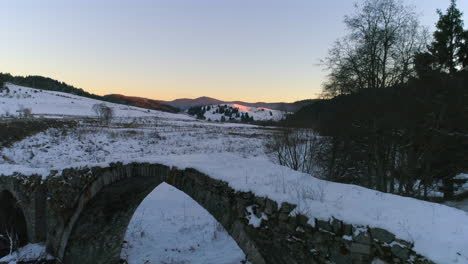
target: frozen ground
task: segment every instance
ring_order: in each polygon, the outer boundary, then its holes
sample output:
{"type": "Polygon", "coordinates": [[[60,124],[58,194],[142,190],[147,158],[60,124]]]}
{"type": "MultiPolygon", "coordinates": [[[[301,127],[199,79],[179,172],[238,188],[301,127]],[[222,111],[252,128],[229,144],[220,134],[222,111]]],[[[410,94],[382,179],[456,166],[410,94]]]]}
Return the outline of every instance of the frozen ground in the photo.
{"type": "Polygon", "coordinates": [[[21,262],[34,261],[40,259],[40,260],[53,259],[50,255],[46,253],[46,250],[44,245],[40,244],[28,244],[9,255],[5,256],[2,258],[0,258],[0,262],[6,262],[10,264],[16,264],[17,262],[21,262]]]}
{"type": "MultiPolygon", "coordinates": [[[[59,170],[69,167],[90,166],[99,165],[104,166],[111,162],[120,161],[126,163],[134,161],[160,163],[181,168],[192,167],[212,177],[226,181],[234,190],[251,191],[260,196],[266,196],[280,203],[286,201],[299,205],[295,212],[322,219],[337,218],[352,224],[386,229],[400,238],[414,243],[417,252],[428,257],[437,263],[468,263],[468,213],[451,207],[383,193],[356,186],[329,182],[274,164],[263,149],[263,141],[270,136],[271,130],[247,125],[225,124],[199,122],[188,119],[152,116],[126,118],[124,112],[110,128],[94,127],[84,121],[78,128],[67,131],[52,129],[28,138],[0,151],[0,173],[10,175],[15,171],[27,174],[38,173],[47,178],[50,168],[59,170]]],[[[139,226],[147,227],[144,232],[163,240],[158,225],[153,222],[156,216],[152,213],[137,214],[133,220],[127,237],[132,235],[132,230],[139,226]]],[[[149,240],[143,239],[143,244],[133,243],[130,236],[129,257],[147,256],[150,247],[165,249],[165,245],[156,245],[149,240]]],[[[203,228],[195,235],[197,228],[191,228],[184,238],[190,245],[194,237],[202,237],[211,229],[203,228]]],[[[208,245],[219,240],[215,240],[204,245],[191,256],[200,256],[200,261],[192,259],[192,263],[204,263],[202,248],[222,248],[223,245],[208,245]]],[[[174,258],[172,263],[186,263],[187,255],[169,253],[164,261],[174,258]]],[[[168,246],[173,236],[167,235],[167,248],[184,250],[186,244],[168,246]]],[[[172,219],[180,219],[180,207],[170,210],[172,219]]],[[[180,221],[174,223],[174,230],[182,230],[184,226],[180,221]]],[[[178,192],[173,192],[175,196],[167,198],[175,201],[178,192]]],[[[156,208],[162,209],[156,203],[148,202],[156,208]]],[[[234,254],[235,249],[231,247],[226,251],[234,254]]],[[[50,105],[52,109],[63,107],[50,105]]],[[[207,223],[206,219],[201,222],[207,223]]]]}
{"type": "Polygon", "coordinates": [[[235,242],[208,212],[187,195],[173,187],[163,183],[154,190],[142,203],[137,210],[128,228],[125,238],[127,242],[122,251],[122,258],[127,259],[129,264],[154,263],[170,263],[187,264],[191,263],[210,264],[239,264],[246,257],[235,242]]]}

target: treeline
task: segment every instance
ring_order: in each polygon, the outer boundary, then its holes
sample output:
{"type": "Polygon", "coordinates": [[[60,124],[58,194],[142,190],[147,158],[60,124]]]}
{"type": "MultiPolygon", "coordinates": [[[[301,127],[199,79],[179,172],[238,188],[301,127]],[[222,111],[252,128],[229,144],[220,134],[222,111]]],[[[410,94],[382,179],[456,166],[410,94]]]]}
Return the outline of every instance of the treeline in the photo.
{"type": "Polygon", "coordinates": [[[11,83],[16,85],[39,89],[44,90],[62,92],[98,100],[114,103],[138,107],[148,109],[157,110],[174,113],[179,112],[178,108],[163,104],[155,100],[145,99],[134,97],[129,97],[121,95],[113,95],[101,96],[84,91],[84,90],[50,78],[41,76],[13,76],[8,73],[0,73],[0,91],[6,83],[11,83]]]}
{"type": "Polygon", "coordinates": [[[442,191],[448,199],[454,192],[453,177],[468,170],[468,73],[464,72],[451,76],[444,74],[434,74],[423,79],[414,79],[398,87],[383,89],[370,89],[351,95],[338,96],[330,100],[324,100],[302,110],[308,114],[306,121],[299,119],[301,124],[312,128],[324,137],[323,145],[315,150],[320,153],[317,161],[322,168],[326,178],[335,181],[357,184],[382,191],[417,197],[428,197],[435,191],[442,191]]]}
{"type": "Polygon", "coordinates": [[[337,42],[327,61],[331,72],[324,89],[324,99],[304,108],[287,121],[290,125],[311,127],[321,135],[320,145],[314,142],[314,164],[319,165],[324,177],[334,181],[357,184],[382,191],[416,197],[427,198],[441,192],[449,199],[456,193],[455,176],[468,170],[468,33],[463,28],[463,20],[454,0],[445,13],[438,10],[439,18],[431,43],[425,45],[414,13],[395,0],[368,0],[357,6],[357,13],[345,19],[350,33],[345,42],[337,42]]]}
{"type": "Polygon", "coordinates": [[[4,83],[8,82],[16,85],[28,87],[45,90],[61,92],[68,93],[76,95],[90,98],[94,99],[103,100],[101,96],[89,93],[80,88],[75,87],[67,84],[47,77],[37,76],[13,76],[8,73],[0,73],[0,83],[2,87],[4,83]]]}

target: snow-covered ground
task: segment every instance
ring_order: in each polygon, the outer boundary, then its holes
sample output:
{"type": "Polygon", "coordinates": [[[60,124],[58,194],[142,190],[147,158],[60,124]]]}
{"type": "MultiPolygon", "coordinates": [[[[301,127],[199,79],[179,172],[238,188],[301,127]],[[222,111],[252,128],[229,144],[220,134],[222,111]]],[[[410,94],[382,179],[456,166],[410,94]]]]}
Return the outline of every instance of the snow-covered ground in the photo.
{"type": "Polygon", "coordinates": [[[458,185],[457,183],[455,194],[461,194],[467,192],[468,192],[468,173],[463,173],[461,174],[460,174],[455,177],[454,176],[454,180],[459,181],[458,185]]]}
{"type": "Polygon", "coordinates": [[[25,246],[8,255],[1,258],[0,257],[0,262],[6,262],[10,264],[15,264],[19,262],[24,262],[40,260],[50,260],[54,258],[46,252],[46,248],[45,245],[41,244],[29,244],[25,246]]]}
{"type": "MultiPolygon", "coordinates": [[[[92,108],[94,104],[102,103],[102,101],[97,100],[61,92],[50,91],[31,88],[14,85],[9,83],[5,86],[9,88],[0,92],[0,116],[19,116],[18,110],[28,108],[32,110],[32,114],[36,116],[54,117],[75,116],[87,116],[94,117],[96,115],[92,108]]],[[[106,105],[113,109],[115,116],[123,118],[136,117],[152,117],[176,119],[189,120],[193,120],[193,118],[182,114],[175,114],[129,106],[105,102],[106,105]]]]}
{"type": "Polygon", "coordinates": [[[187,195],[173,187],[164,183],[159,186],[144,200],[135,213],[125,236],[126,243],[122,251],[122,259],[126,259],[129,264],[158,263],[170,263],[187,264],[191,263],[210,264],[239,264],[245,259],[245,255],[235,242],[215,219],[202,207],[187,195]],[[157,222],[157,228],[154,227],[157,222]]]}
{"type": "MultiPolygon", "coordinates": [[[[97,165],[105,166],[111,162],[146,162],[159,163],[180,168],[194,168],[212,177],[226,181],[233,189],[244,191],[251,191],[260,196],[266,196],[280,203],[285,201],[298,205],[294,212],[325,220],[334,217],[351,224],[383,228],[395,234],[398,238],[413,242],[415,251],[438,263],[468,263],[468,213],[448,206],[382,193],[357,186],[329,182],[274,164],[263,148],[263,141],[270,136],[271,130],[248,125],[213,123],[147,116],[135,119],[138,124],[135,128],[125,128],[116,122],[110,128],[92,127],[85,122],[79,127],[70,130],[65,133],[59,129],[51,129],[23,140],[0,152],[0,174],[9,175],[16,171],[26,174],[39,173],[47,177],[51,169],[60,170],[64,168],[97,165]]],[[[209,263],[203,256],[202,249],[221,249],[223,245],[208,245],[218,240],[213,240],[190,255],[185,250],[188,244],[170,245],[174,238],[159,230],[160,226],[153,223],[160,211],[169,219],[180,219],[180,208],[164,211],[165,207],[152,202],[157,195],[158,190],[148,198],[148,204],[141,207],[133,220],[127,235],[131,248],[126,250],[130,258],[150,258],[149,246],[159,252],[165,249],[177,249],[188,254],[164,254],[166,260],[174,259],[173,263],[184,263],[191,256],[192,263],[209,263]],[[152,235],[139,241],[131,238],[139,226],[145,228],[144,232],[152,235]],[[167,236],[167,245],[156,245],[150,240],[156,236],[159,242],[167,236]]],[[[203,237],[209,228],[191,228],[189,232],[177,234],[188,241],[195,237],[203,237]]],[[[243,257],[236,248],[230,247],[226,251],[237,257],[243,257]]],[[[174,230],[182,230],[185,223],[174,221],[174,230]]],[[[178,192],[174,191],[172,197],[166,197],[180,206],[180,202],[175,202],[178,192]]],[[[196,223],[210,222],[206,219],[201,222],[192,221],[196,223]]],[[[193,215],[203,215],[199,211],[193,215]]],[[[199,210],[192,206],[191,210],[199,210]]]]}
{"type": "Polygon", "coordinates": [[[238,104],[223,104],[217,105],[203,106],[204,116],[206,120],[215,121],[228,121],[232,120],[237,121],[243,121],[248,118],[252,118],[254,122],[255,121],[277,121],[281,120],[285,118],[286,112],[262,107],[250,107],[238,104]]]}

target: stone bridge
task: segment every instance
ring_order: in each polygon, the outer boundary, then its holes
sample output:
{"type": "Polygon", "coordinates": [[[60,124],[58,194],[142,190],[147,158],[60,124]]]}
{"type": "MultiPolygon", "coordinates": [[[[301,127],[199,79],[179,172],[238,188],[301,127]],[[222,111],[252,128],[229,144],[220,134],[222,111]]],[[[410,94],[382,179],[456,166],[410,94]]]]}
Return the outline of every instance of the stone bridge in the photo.
{"type": "MultiPolygon", "coordinates": [[[[51,176],[44,180],[39,176],[26,176],[18,175],[0,176],[0,235],[12,230],[17,233],[21,244],[41,242],[45,244],[49,253],[56,257],[59,263],[72,264],[119,263],[122,244],[127,227],[135,210],[146,196],[156,187],[163,182],[167,182],[190,196],[215,217],[242,249],[251,263],[262,264],[353,263],[370,263],[375,257],[390,263],[404,263],[412,257],[414,263],[432,263],[414,252],[410,243],[396,239],[394,235],[382,229],[352,226],[336,219],[325,221],[314,220],[314,225],[308,225],[309,219],[302,215],[291,215],[295,205],[284,203],[280,205],[268,198],[258,197],[251,193],[237,191],[229,187],[227,183],[217,180],[192,169],[180,170],[157,164],[127,164],[115,163],[106,168],[74,169],[64,170],[60,176],[51,176]],[[253,216],[265,218],[259,227],[250,226],[248,218],[253,216]]],[[[0,243],[0,256],[5,254],[5,243],[0,243]]]]}

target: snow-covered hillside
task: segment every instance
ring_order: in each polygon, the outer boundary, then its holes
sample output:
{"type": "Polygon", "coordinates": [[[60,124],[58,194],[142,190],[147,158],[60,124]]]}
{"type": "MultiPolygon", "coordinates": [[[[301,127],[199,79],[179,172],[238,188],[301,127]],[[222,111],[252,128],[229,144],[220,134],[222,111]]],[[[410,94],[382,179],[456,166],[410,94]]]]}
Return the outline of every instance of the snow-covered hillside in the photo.
{"type": "MultiPolygon", "coordinates": [[[[103,103],[102,101],[60,92],[50,91],[31,88],[14,85],[10,83],[6,84],[7,89],[0,90],[0,116],[18,116],[21,109],[31,109],[33,115],[37,116],[52,117],[58,118],[68,116],[95,117],[96,115],[92,108],[94,104],[103,103]]],[[[190,117],[182,114],[173,114],[164,112],[117,104],[104,102],[108,107],[112,108],[116,117],[126,118],[129,117],[153,117],[188,120],[194,120],[190,117]]]]}
{"type": "Polygon", "coordinates": [[[238,104],[221,104],[219,105],[213,105],[197,107],[194,107],[188,110],[188,113],[201,119],[204,119],[210,121],[237,121],[241,122],[260,121],[277,121],[281,120],[285,118],[286,112],[260,107],[250,107],[238,104]]]}

